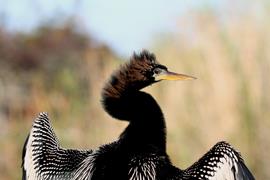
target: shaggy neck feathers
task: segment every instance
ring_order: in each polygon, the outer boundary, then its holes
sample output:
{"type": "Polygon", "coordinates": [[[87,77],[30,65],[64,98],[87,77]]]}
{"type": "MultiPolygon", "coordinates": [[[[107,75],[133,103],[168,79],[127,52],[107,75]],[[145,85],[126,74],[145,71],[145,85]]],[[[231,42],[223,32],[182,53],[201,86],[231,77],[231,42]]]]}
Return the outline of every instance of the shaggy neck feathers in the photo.
{"type": "Polygon", "coordinates": [[[113,74],[110,81],[104,87],[102,95],[102,99],[104,108],[111,116],[120,120],[125,120],[130,122],[128,126],[122,134],[121,133],[120,139],[122,143],[127,145],[134,150],[140,151],[141,147],[155,148],[165,152],[166,148],[166,137],[165,124],[162,111],[157,103],[152,96],[144,92],[140,91],[143,88],[150,85],[154,82],[149,73],[149,69],[151,69],[151,65],[155,60],[154,55],[144,52],[139,55],[134,55],[130,62],[120,67],[120,69],[113,74]]]}

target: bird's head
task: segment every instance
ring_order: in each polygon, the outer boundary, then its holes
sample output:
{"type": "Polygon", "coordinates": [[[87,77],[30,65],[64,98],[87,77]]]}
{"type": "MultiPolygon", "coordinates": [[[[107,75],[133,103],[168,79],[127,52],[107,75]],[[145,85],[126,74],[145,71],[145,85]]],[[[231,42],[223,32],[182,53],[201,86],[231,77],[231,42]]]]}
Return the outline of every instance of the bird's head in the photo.
{"type": "Polygon", "coordinates": [[[126,69],[127,69],[130,76],[129,78],[134,82],[142,82],[145,86],[164,80],[186,80],[195,79],[197,78],[188,75],[175,73],[174,72],[170,72],[167,67],[159,63],[156,59],[155,55],[145,50],[142,51],[142,52],[138,54],[134,53],[134,54],[131,58],[130,62],[127,65],[126,69]]]}

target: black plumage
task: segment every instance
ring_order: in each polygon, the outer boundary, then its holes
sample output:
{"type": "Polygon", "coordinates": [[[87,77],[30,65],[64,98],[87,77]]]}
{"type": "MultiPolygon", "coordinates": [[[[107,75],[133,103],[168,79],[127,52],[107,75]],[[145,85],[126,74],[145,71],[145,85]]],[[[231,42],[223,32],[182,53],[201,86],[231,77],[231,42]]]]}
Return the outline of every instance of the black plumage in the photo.
{"type": "Polygon", "coordinates": [[[112,76],[110,80],[105,86],[102,93],[102,101],[104,109],[114,118],[121,120],[129,121],[129,125],[122,133],[117,141],[102,146],[95,150],[82,151],[76,150],[68,150],[61,148],[53,131],[46,113],[41,113],[38,118],[34,121],[32,129],[24,147],[23,156],[23,179],[80,179],[103,180],[113,179],[124,180],[146,180],[201,179],[254,179],[246,166],[239,153],[234,150],[227,142],[221,142],[217,144],[197,162],[189,168],[185,170],[181,170],[173,166],[166,152],[166,126],[162,111],[157,103],[151,95],[140,90],[143,88],[164,79],[171,80],[193,79],[193,77],[185,75],[169,72],[166,67],[158,63],[154,55],[147,51],[143,51],[139,54],[134,54],[129,62],[119,68],[112,76]]]}

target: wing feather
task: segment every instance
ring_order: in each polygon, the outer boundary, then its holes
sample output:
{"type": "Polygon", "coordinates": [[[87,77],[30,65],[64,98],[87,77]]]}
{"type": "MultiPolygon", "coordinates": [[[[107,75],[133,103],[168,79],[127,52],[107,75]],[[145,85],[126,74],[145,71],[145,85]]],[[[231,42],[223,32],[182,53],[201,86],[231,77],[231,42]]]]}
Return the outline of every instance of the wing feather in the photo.
{"type": "Polygon", "coordinates": [[[219,142],[209,151],[200,159],[190,167],[184,171],[184,179],[194,178],[199,179],[220,180],[224,179],[229,180],[253,180],[255,179],[249,170],[246,166],[239,152],[238,152],[229,144],[225,142],[219,142]]]}
{"type": "Polygon", "coordinates": [[[64,149],[60,147],[59,143],[50,123],[47,113],[40,113],[38,117],[34,121],[31,131],[26,140],[24,145],[22,161],[23,175],[23,179],[27,180],[56,179],[73,179],[75,173],[77,169],[81,166],[83,161],[87,158],[91,157],[92,150],[83,151],[85,150],[80,150],[64,149]]]}

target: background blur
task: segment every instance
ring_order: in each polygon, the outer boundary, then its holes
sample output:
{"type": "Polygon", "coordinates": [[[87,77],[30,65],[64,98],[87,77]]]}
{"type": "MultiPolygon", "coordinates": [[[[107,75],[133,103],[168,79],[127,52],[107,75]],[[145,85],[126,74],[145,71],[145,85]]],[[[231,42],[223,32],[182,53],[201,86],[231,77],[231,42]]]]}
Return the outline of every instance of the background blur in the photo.
{"type": "Polygon", "coordinates": [[[102,110],[100,103],[100,91],[109,74],[128,58],[133,52],[146,48],[155,53],[159,61],[175,71],[192,75],[197,77],[197,81],[177,82],[163,82],[146,89],[157,99],[166,117],[168,133],[168,152],[174,164],[184,169],[198,159],[218,141],[226,140],[239,150],[257,179],[270,179],[270,83],[269,79],[270,65],[270,2],[266,0],[259,1],[251,0],[204,0],[200,1],[192,0],[186,1],[174,0],[170,1],[154,0],[145,1],[141,0],[134,1],[116,0],[112,1],[98,0],[22,0],[0,0],[0,179],[21,179],[21,150],[34,118],[41,111],[48,111],[53,125],[63,147],[70,148],[95,148],[102,144],[115,140],[127,124],[113,119],[102,110]]]}

